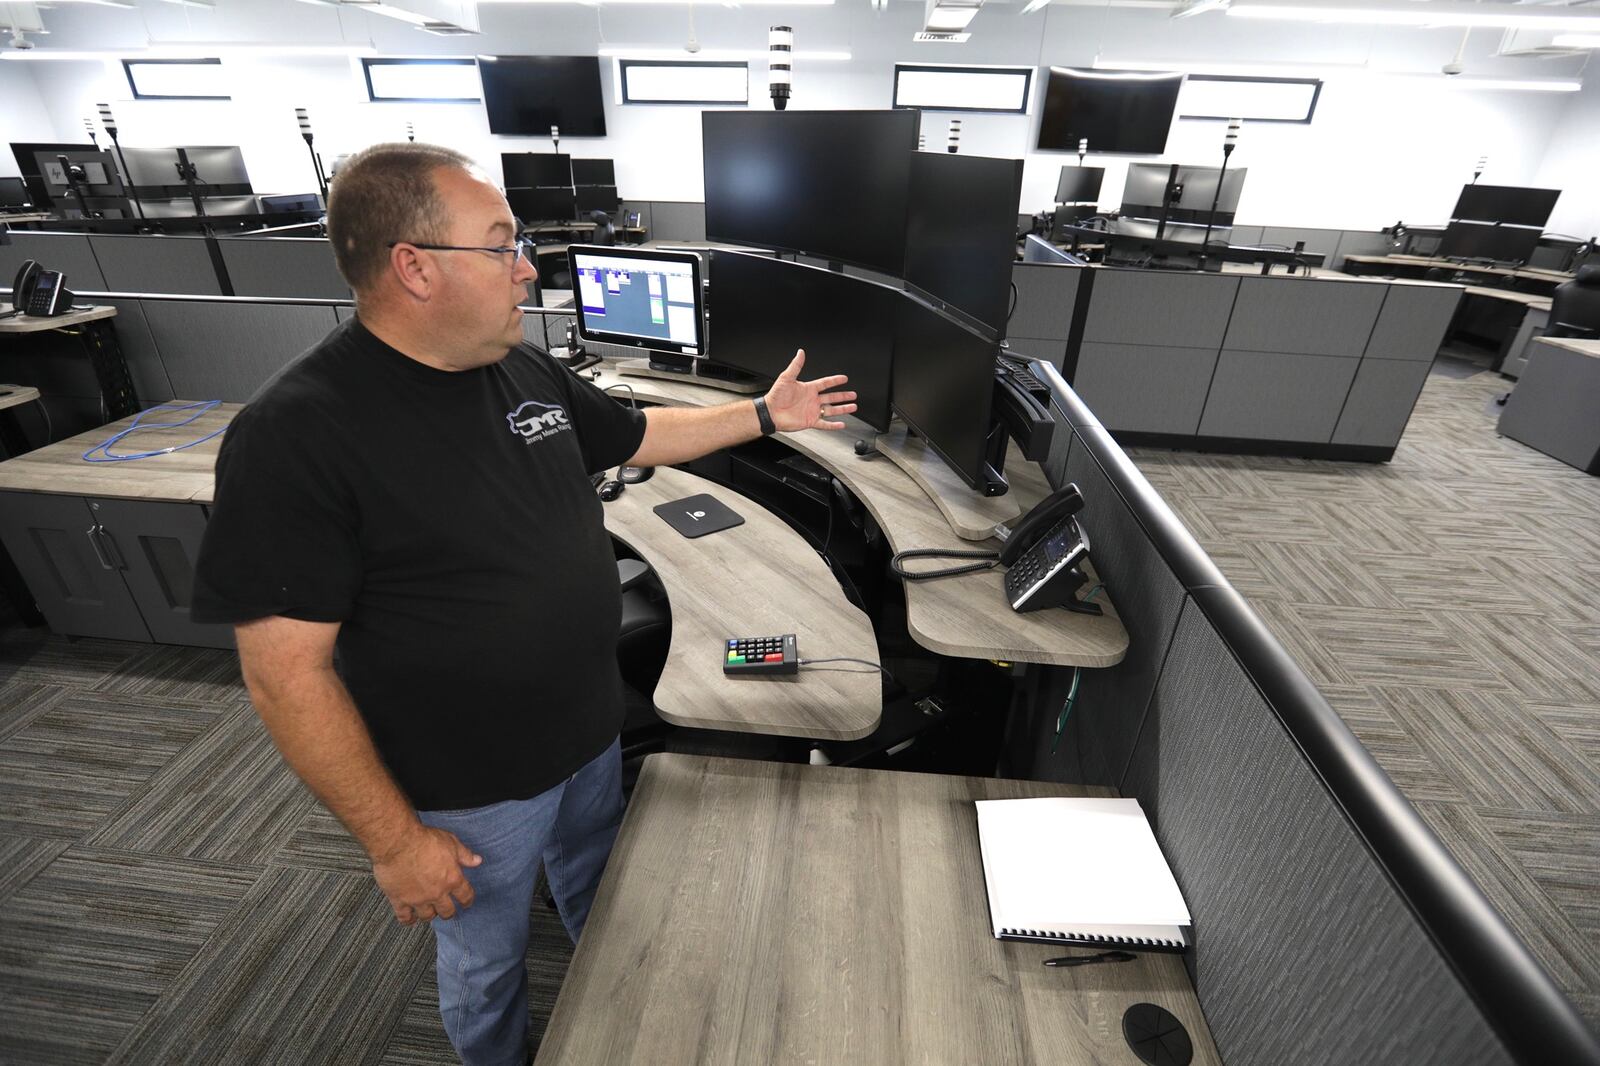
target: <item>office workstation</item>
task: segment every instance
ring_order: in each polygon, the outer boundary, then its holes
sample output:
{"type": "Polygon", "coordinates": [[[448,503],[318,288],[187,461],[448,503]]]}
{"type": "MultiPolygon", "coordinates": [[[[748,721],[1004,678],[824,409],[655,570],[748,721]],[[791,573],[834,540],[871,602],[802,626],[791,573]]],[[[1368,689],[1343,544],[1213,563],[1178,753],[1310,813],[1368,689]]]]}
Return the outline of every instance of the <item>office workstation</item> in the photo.
{"type": "MultiPolygon", "coordinates": [[[[1059,4],[969,12],[973,45],[911,43],[944,9],[849,2],[704,18],[687,51],[677,21],[581,27],[563,6],[386,4],[445,28],[351,7],[377,53],[312,58],[316,24],[264,30],[265,0],[215,10],[216,32],[287,50],[182,69],[153,43],[179,31],[180,7],[137,0],[135,12],[43,8],[37,49],[133,50],[127,61],[0,62],[0,92],[52,101],[39,122],[1,121],[18,173],[0,182],[0,518],[0,1058],[10,1062],[293,1062],[1600,1063],[1592,914],[1600,777],[1592,752],[1597,334],[1591,188],[1593,91],[1391,90],[1394,75],[1319,68],[1314,27],[1112,5],[1088,35],[1059,4]],[[452,1001],[455,937],[476,937],[506,858],[483,842],[473,906],[407,923],[360,827],[298,760],[248,634],[215,616],[223,538],[239,581],[296,582],[357,552],[352,612],[276,598],[268,620],[342,621],[337,669],[351,693],[445,694],[397,740],[381,707],[354,700],[403,801],[460,837],[489,792],[428,790],[546,760],[567,741],[499,730],[565,705],[570,662],[591,663],[574,723],[616,713],[620,826],[578,925],[567,855],[536,851],[526,874],[527,950],[513,968],[527,1044],[491,1060],[452,1001]],[[436,305],[464,351],[510,296],[520,306],[488,365],[430,364],[383,310],[338,226],[379,142],[450,149],[427,180],[489,235],[408,224],[383,236],[383,286],[415,262],[481,294],[476,318],[436,305]],[[332,339],[366,335],[364,373],[287,420],[285,401],[332,339]],[[659,450],[663,425],[724,425],[734,443],[634,466],[602,411],[659,450]],[[1151,37],[1226,19],[1250,40],[1189,70],[1151,37]],[[446,615],[462,619],[372,671],[375,634],[446,615]],[[1271,83],[1215,69],[1249,48],[1307,68],[1271,83]],[[483,427],[458,417],[477,382],[494,381],[483,427]],[[849,378],[802,415],[805,383],[849,378]],[[405,567],[428,576],[425,595],[396,599],[405,567]],[[263,471],[250,512],[237,486],[247,463],[263,471]],[[559,483],[534,464],[584,462],[559,483]],[[605,646],[583,643],[600,604],[605,646]],[[482,763],[455,765],[469,732],[482,763]]],[[[1443,81],[1438,31],[1388,28],[1394,55],[1443,81]]],[[[1464,76],[1512,77],[1528,58],[1475,53],[1464,76]]]]}

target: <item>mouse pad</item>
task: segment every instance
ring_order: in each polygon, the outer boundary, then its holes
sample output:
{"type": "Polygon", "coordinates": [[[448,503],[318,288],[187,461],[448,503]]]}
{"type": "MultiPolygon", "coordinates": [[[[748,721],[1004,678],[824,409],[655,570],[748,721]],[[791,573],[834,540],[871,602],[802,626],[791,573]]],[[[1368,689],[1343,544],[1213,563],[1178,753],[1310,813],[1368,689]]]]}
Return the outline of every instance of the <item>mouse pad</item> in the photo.
{"type": "Polygon", "coordinates": [[[744,524],[743,518],[709,494],[699,494],[653,507],[653,511],[679,533],[688,538],[694,538],[744,524]]]}

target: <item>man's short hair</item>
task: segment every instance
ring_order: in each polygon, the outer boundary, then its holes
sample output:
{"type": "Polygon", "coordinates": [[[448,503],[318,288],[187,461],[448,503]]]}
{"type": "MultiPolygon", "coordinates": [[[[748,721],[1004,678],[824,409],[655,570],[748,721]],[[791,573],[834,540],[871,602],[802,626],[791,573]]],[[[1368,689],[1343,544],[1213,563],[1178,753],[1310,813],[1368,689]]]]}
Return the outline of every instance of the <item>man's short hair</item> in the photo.
{"type": "Polygon", "coordinates": [[[366,148],[345,162],[330,187],[327,226],[338,270],[356,294],[372,288],[387,268],[391,242],[444,243],[448,230],[447,210],[432,177],[440,167],[474,168],[475,164],[468,156],[447,147],[421,143],[382,143],[366,148]]]}

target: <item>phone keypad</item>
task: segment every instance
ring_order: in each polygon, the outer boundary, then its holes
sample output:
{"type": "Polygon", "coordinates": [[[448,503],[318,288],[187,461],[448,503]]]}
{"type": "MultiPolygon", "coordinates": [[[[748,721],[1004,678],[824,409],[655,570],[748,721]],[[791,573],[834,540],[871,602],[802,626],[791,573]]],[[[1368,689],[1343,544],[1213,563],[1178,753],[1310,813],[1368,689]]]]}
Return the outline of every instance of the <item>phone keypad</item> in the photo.
{"type": "Polygon", "coordinates": [[[789,674],[798,672],[797,642],[794,633],[764,637],[730,638],[725,642],[723,669],[725,674],[789,674]]]}

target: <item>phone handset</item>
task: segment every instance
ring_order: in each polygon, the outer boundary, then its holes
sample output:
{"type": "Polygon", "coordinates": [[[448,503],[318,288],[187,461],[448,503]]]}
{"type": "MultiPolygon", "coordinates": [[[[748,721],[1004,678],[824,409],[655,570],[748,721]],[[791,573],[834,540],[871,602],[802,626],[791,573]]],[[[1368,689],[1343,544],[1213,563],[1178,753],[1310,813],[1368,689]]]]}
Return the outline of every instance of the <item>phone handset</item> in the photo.
{"type": "Polygon", "coordinates": [[[1089,538],[1075,518],[1084,501],[1076,484],[1070,484],[1033,508],[1009,534],[998,561],[1007,568],[1004,582],[1008,603],[1019,613],[1059,606],[1079,613],[1102,614],[1101,605],[1077,600],[1077,591],[1088,581],[1080,566],[1089,556],[1089,538]]]}
{"type": "Polygon", "coordinates": [[[28,301],[41,268],[37,261],[31,259],[23,261],[14,278],[10,298],[11,308],[10,315],[22,314],[26,309],[28,301]]]}

